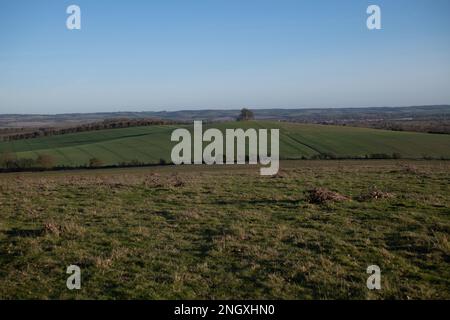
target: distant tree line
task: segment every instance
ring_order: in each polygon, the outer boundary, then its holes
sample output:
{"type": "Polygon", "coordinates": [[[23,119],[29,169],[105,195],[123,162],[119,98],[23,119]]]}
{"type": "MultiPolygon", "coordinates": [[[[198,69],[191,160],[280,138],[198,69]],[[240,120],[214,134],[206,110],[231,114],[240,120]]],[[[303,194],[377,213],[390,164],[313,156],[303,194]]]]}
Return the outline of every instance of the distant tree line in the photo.
{"type": "Polygon", "coordinates": [[[15,133],[21,132],[29,130],[29,127],[28,129],[26,128],[16,127],[13,127],[9,128],[0,128],[0,135],[15,133]]]}
{"type": "Polygon", "coordinates": [[[375,121],[357,122],[352,125],[372,128],[396,131],[403,131],[418,132],[438,134],[450,134],[450,120],[412,120],[408,121],[375,121]]]}
{"type": "Polygon", "coordinates": [[[174,124],[177,122],[167,120],[150,118],[148,119],[107,119],[100,122],[88,123],[72,127],[66,127],[62,128],[52,127],[38,128],[31,131],[27,131],[23,132],[18,129],[1,129],[0,134],[3,134],[2,139],[4,141],[11,141],[36,138],[57,135],[61,135],[71,133],[75,133],[108,129],[124,128],[142,126],[143,126],[174,124]]]}
{"type": "Polygon", "coordinates": [[[295,120],[291,122],[300,123],[312,123],[326,125],[336,125],[345,126],[360,127],[395,131],[416,132],[438,134],[450,134],[450,120],[444,119],[442,120],[330,120],[324,121],[306,120],[295,120]]]}

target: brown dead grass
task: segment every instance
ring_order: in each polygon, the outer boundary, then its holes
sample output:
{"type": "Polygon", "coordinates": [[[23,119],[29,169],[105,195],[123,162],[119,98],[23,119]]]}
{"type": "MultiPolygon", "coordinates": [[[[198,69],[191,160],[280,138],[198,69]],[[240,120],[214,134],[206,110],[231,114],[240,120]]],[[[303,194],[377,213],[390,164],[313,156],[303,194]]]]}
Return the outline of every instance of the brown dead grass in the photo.
{"type": "Polygon", "coordinates": [[[334,192],[325,188],[314,188],[314,189],[307,191],[307,199],[309,203],[316,204],[325,204],[331,202],[339,202],[351,200],[349,198],[336,192],[334,192]]]}
{"type": "Polygon", "coordinates": [[[392,193],[383,191],[375,187],[373,187],[373,188],[366,192],[360,195],[358,198],[359,201],[367,201],[383,199],[388,199],[393,198],[396,196],[392,193]]]}

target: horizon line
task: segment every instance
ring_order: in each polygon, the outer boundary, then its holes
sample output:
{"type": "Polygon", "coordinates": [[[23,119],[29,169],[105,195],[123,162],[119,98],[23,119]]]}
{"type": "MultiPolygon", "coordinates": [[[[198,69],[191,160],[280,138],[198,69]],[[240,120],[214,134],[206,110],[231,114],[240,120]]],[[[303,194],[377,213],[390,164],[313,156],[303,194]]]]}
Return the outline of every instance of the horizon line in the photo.
{"type": "Polygon", "coordinates": [[[348,107],[283,107],[277,108],[257,107],[243,106],[239,108],[229,108],[231,109],[219,108],[216,109],[212,108],[204,108],[194,109],[190,107],[186,109],[163,110],[119,111],[109,111],[87,112],[76,112],[54,113],[0,113],[0,116],[25,116],[29,115],[38,116],[46,116],[69,115],[80,115],[99,114],[122,113],[161,113],[190,112],[213,111],[238,111],[244,108],[252,110],[318,110],[341,109],[376,109],[389,108],[396,109],[400,108],[427,107],[450,107],[450,103],[448,104],[436,104],[418,105],[396,106],[370,106],[348,107]]]}

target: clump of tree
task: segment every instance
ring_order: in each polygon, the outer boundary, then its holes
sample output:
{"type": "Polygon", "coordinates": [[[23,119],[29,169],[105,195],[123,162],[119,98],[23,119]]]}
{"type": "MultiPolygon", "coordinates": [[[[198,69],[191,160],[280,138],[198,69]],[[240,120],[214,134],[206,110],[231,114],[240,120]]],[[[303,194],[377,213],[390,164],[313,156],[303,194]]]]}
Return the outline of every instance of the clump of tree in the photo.
{"type": "Polygon", "coordinates": [[[250,110],[246,108],[242,108],[244,109],[241,109],[239,116],[237,117],[237,121],[244,121],[253,120],[254,118],[254,113],[250,110]]]}

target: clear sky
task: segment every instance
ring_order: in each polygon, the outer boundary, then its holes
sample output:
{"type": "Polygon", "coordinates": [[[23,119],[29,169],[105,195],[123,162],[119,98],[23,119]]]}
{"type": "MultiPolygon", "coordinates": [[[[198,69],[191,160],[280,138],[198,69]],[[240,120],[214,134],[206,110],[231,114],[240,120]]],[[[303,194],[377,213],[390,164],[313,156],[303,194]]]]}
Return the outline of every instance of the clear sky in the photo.
{"type": "Polygon", "coordinates": [[[210,108],[283,108],[393,106],[450,103],[450,0],[341,0],[157,0],[28,0],[0,0],[0,113],[67,113],[77,112],[167,110],[210,108]],[[368,30],[366,26],[368,4],[378,4],[382,11],[382,30],[368,30]],[[69,31],[66,27],[66,8],[72,4],[80,5],[82,29],[69,31]]]}

